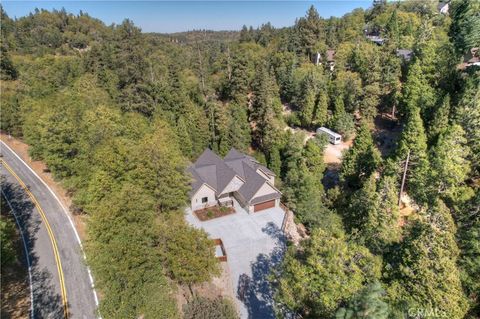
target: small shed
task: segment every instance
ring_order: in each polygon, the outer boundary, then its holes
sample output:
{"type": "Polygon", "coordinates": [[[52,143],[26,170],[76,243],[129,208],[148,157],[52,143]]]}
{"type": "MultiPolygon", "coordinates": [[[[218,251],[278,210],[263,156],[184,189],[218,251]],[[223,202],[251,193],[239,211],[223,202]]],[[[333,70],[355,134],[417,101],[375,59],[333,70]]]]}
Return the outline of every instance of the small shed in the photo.
{"type": "Polygon", "coordinates": [[[327,136],[330,143],[336,145],[341,143],[342,139],[341,135],[329,129],[324,127],[321,127],[317,129],[316,133],[319,134],[323,134],[327,136]]]}

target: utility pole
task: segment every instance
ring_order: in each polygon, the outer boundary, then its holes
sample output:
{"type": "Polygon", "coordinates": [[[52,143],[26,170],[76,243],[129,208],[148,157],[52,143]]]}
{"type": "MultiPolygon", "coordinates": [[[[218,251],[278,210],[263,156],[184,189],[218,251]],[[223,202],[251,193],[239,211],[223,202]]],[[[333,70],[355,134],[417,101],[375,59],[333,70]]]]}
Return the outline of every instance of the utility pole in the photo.
{"type": "Polygon", "coordinates": [[[400,207],[401,203],[401,199],[403,192],[405,182],[407,173],[410,156],[410,151],[409,149],[407,156],[406,162],[405,163],[403,175],[401,185],[399,196],[398,204],[400,207]]]}

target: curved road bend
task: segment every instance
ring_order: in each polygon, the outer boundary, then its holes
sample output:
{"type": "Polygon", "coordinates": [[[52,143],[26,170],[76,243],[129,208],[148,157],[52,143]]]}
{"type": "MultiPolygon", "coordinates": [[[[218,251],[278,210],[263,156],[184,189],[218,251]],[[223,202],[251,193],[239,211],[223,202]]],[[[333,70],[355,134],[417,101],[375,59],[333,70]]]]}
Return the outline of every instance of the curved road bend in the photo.
{"type": "Polygon", "coordinates": [[[86,265],[84,256],[78,236],[70,219],[63,207],[50,190],[30,168],[10,149],[0,141],[1,157],[0,164],[1,184],[1,189],[15,212],[25,235],[31,263],[33,295],[33,310],[35,318],[48,318],[87,319],[96,318],[97,300],[89,270],[86,265]]]}

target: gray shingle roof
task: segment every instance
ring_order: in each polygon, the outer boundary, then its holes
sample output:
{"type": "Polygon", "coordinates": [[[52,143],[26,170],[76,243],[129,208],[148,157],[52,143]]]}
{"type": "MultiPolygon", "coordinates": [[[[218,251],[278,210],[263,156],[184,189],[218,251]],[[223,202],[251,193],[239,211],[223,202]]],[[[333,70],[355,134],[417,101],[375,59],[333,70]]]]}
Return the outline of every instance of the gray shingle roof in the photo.
{"type": "Polygon", "coordinates": [[[204,182],[213,188],[218,192],[221,192],[230,182],[234,178],[236,174],[231,168],[227,166],[221,158],[209,149],[206,149],[189,169],[194,171],[193,175],[194,179],[200,179],[200,181],[197,180],[192,187],[193,188],[192,192],[195,193],[204,182]]]}
{"type": "Polygon", "coordinates": [[[262,203],[269,200],[277,199],[281,198],[281,197],[280,193],[273,193],[269,194],[254,198],[255,199],[251,200],[250,204],[254,205],[260,203],[262,203]]]}
{"type": "Polygon", "coordinates": [[[275,176],[275,173],[270,170],[266,167],[262,165],[254,158],[250,156],[244,154],[233,148],[229,151],[229,152],[225,157],[224,159],[228,166],[235,166],[235,164],[231,164],[229,163],[234,163],[237,161],[241,161],[248,164],[251,167],[256,171],[258,169],[262,170],[265,173],[270,175],[275,176]]]}
{"type": "MultiPolygon", "coordinates": [[[[244,154],[232,148],[223,160],[210,149],[206,149],[200,156],[194,164],[189,167],[187,171],[193,176],[191,196],[204,184],[207,184],[218,192],[221,192],[231,181],[237,175],[246,182],[240,187],[239,192],[246,201],[250,202],[253,197],[257,192],[267,181],[264,177],[257,173],[257,169],[261,169],[264,173],[275,176],[275,174],[265,167],[260,164],[252,157],[244,154]]],[[[277,198],[281,197],[279,192],[277,198]]]]}
{"type": "Polygon", "coordinates": [[[260,175],[251,167],[247,164],[243,162],[243,166],[245,174],[244,178],[245,182],[243,186],[238,191],[243,197],[248,203],[261,187],[266,183],[266,179],[265,179],[260,175]]]}

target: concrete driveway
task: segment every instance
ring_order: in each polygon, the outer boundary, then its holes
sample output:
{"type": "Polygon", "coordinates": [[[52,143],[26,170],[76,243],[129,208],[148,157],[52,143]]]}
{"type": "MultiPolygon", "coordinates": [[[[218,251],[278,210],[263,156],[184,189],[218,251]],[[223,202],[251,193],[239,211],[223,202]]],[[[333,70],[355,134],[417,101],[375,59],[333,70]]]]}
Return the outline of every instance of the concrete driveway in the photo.
{"type": "Polygon", "coordinates": [[[235,201],[234,206],[237,213],[203,222],[199,220],[188,210],[186,216],[187,221],[197,228],[203,228],[212,238],[222,238],[227,256],[227,260],[233,282],[234,293],[237,297],[237,302],[241,318],[264,319],[275,318],[272,303],[272,294],[267,277],[272,266],[277,264],[281,261],[285,248],[285,239],[281,227],[285,213],[281,208],[272,208],[260,212],[249,214],[235,201]]]}

